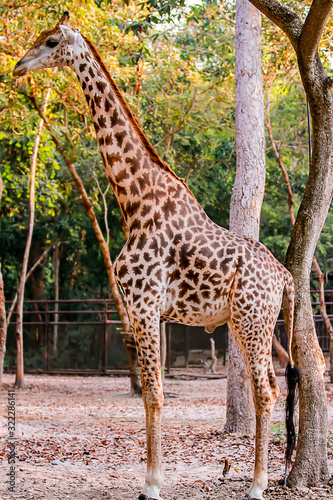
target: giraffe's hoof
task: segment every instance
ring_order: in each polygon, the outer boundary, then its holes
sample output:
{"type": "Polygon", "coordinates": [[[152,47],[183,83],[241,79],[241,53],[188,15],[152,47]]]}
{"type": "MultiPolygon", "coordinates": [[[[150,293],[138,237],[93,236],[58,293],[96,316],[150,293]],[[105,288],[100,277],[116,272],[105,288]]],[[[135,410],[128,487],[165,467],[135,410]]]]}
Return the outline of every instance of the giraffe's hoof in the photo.
{"type": "Polygon", "coordinates": [[[158,499],[154,499],[145,495],[146,494],[140,494],[138,498],[138,500],[156,500],[158,499]]]}

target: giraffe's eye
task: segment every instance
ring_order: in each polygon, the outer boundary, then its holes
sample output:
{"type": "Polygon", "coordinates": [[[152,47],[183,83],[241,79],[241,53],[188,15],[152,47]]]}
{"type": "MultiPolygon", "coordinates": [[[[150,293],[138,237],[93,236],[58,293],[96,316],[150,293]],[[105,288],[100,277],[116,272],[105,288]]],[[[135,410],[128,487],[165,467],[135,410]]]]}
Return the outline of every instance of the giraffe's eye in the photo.
{"type": "Polygon", "coordinates": [[[47,46],[51,48],[52,48],[58,45],[59,42],[55,40],[51,39],[48,39],[46,42],[46,46],[47,46]]]}

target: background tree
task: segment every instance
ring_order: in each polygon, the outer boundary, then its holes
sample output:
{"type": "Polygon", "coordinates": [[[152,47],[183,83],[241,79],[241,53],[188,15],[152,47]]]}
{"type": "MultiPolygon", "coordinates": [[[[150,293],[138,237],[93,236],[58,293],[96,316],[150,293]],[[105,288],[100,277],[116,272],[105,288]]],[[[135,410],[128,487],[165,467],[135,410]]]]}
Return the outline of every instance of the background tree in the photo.
{"type": "MultiPolygon", "coordinates": [[[[42,120],[48,130],[70,173],[81,196],[82,201],[98,242],[103,257],[107,275],[114,302],[121,321],[125,336],[125,346],[128,352],[131,384],[130,394],[141,394],[141,386],[138,378],[136,349],[134,347],[134,341],[132,341],[131,328],[128,316],[126,311],[117,285],[109,250],[109,229],[107,219],[107,213],[105,213],[105,226],[107,234],[107,238],[105,239],[102,232],[95,214],[93,207],[81,178],[78,174],[72,159],[68,158],[58,138],[53,134],[43,109],[41,109],[33,96],[32,100],[42,120]]],[[[56,264],[58,268],[55,273],[55,278],[57,286],[56,291],[56,297],[59,297],[58,283],[59,277],[59,256],[57,245],[55,254],[57,262],[56,264]]],[[[103,193],[97,178],[93,171],[92,174],[102,195],[105,208],[107,210],[106,203],[105,194],[107,190],[103,193]]]]}
{"type": "MultiPolygon", "coordinates": [[[[138,22],[149,15],[158,17],[158,12],[145,10],[136,2],[100,2],[100,8],[92,1],[47,2],[36,9],[35,1],[27,0],[23,6],[7,1],[0,8],[0,70],[0,170],[5,183],[0,212],[0,256],[7,300],[14,297],[24,250],[27,213],[29,162],[39,116],[31,102],[19,93],[10,72],[18,58],[24,54],[27,40],[54,23],[67,8],[71,13],[71,23],[93,40],[147,135],[163,157],[180,176],[187,179],[190,187],[210,217],[224,228],[228,226],[230,201],[235,175],[234,16],[234,6],[230,4],[219,6],[207,1],[193,7],[178,7],[170,13],[170,24],[152,27],[147,25],[147,35],[138,22]],[[141,91],[136,92],[138,60],[142,66],[141,91]]],[[[59,277],[60,299],[77,298],[108,297],[109,286],[102,257],[93,231],[67,169],[48,132],[43,130],[38,159],[34,240],[38,240],[43,252],[62,234],[59,252],[59,277]]],[[[262,31],[264,88],[269,91],[273,133],[283,160],[289,172],[295,200],[294,211],[295,215],[301,202],[308,175],[306,104],[297,66],[297,59],[291,45],[280,29],[264,18],[262,31]]],[[[83,97],[74,76],[63,69],[56,72],[50,70],[27,79],[19,91],[33,92],[39,103],[45,87],[52,86],[48,117],[53,131],[65,146],[66,152],[71,157],[73,146],[76,153],[75,166],[85,186],[101,228],[105,232],[103,200],[95,182],[91,182],[90,168],[94,168],[103,193],[107,185],[100,163],[93,130],[83,97]]],[[[269,145],[266,152],[267,174],[260,228],[260,239],[283,263],[291,233],[286,188],[275,166],[275,158],[269,145]]],[[[124,242],[120,215],[110,190],[107,194],[111,257],[115,258],[124,242]]],[[[331,241],[333,217],[331,212],[322,231],[317,247],[317,258],[326,274],[330,271],[329,262],[333,257],[331,241]]],[[[26,366],[30,368],[44,367],[40,341],[31,331],[25,331],[26,366]]],[[[54,271],[52,261],[52,250],[43,263],[44,298],[54,299],[54,271]]],[[[320,53],[322,58],[328,57],[332,47],[332,22],[330,18],[320,53]]],[[[12,366],[15,354],[13,334],[9,328],[6,361],[7,366],[12,366]]],[[[79,331],[78,348],[83,347],[87,337],[79,331]]],[[[26,298],[32,298],[32,283],[27,281],[26,298]]],[[[332,287],[333,281],[327,281],[327,287],[332,287]]],[[[316,283],[310,275],[312,287],[316,283]]]]}
{"type": "MultiPolygon", "coordinates": [[[[253,239],[259,240],[260,215],[265,185],[265,147],[264,114],[262,83],[261,26],[261,15],[258,10],[253,7],[248,0],[236,0],[235,54],[236,104],[236,155],[237,161],[235,182],[231,199],[230,216],[230,229],[253,239]]],[[[227,407],[227,417],[225,429],[231,432],[242,432],[246,434],[252,433],[254,429],[254,412],[252,396],[248,372],[242,355],[232,335],[229,335],[228,343],[229,351],[227,407]]]]}
{"type": "MultiPolygon", "coordinates": [[[[320,430],[318,415],[326,413],[322,374],[324,367],[323,360],[317,341],[312,315],[309,286],[310,280],[310,263],[331,202],[332,195],[331,136],[332,131],[331,114],[331,82],[323,68],[317,52],[319,41],[331,8],[331,2],[314,1],[307,16],[307,8],[299,7],[299,15],[276,1],[253,0],[253,4],[257,6],[272,20],[286,32],[296,52],[303,82],[310,104],[312,119],[316,113],[314,124],[314,158],[311,164],[309,176],[300,208],[287,257],[287,265],[293,272],[295,279],[297,292],[296,315],[295,313],[299,364],[305,366],[307,357],[313,362],[306,365],[307,370],[302,382],[301,408],[305,411],[301,418],[299,450],[290,480],[297,481],[302,485],[312,484],[319,479],[325,479],[327,475],[326,442],[327,419],[323,419],[323,426],[320,430]],[[309,441],[313,438],[320,443],[319,461],[314,465],[315,453],[309,441]],[[318,406],[316,410],[312,404],[307,406],[305,399],[310,397],[311,402],[318,406]],[[310,355],[305,345],[312,345],[313,349],[310,355]],[[306,314],[300,319],[300,311],[306,314]],[[316,397],[314,397],[315,389],[319,389],[316,397]],[[306,342],[300,335],[305,333],[306,342]],[[307,20],[303,24],[302,15],[307,20]],[[314,424],[315,432],[310,431],[314,424]],[[319,201],[314,200],[319,194],[319,201]],[[308,466],[304,468],[305,459],[308,466]],[[315,95],[319,89],[319,95],[315,95]]],[[[158,2],[147,2],[151,5],[162,5],[158,2]]]]}
{"type": "Polygon", "coordinates": [[[331,1],[314,0],[307,14],[301,7],[297,13],[289,7],[274,0],[263,1],[259,0],[250,1],[286,33],[296,53],[300,73],[311,111],[313,138],[313,149],[309,175],[300,207],[298,212],[286,258],[286,266],[292,272],[295,282],[296,293],[294,339],[294,350],[296,362],[302,371],[300,394],[300,417],[299,434],[296,459],[288,480],[289,485],[308,486],[327,480],[329,476],[327,458],[327,409],[323,376],[325,369],[325,362],[318,344],[313,318],[310,294],[310,274],[313,255],[332,200],[333,186],[333,123],[332,80],[328,77],[318,53],[319,43],[333,5],[331,1]]]}
{"type": "MultiPolygon", "coordinates": [[[[24,368],[23,345],[23,310],[24,294],[27,270],[28,262],[31,246],[34,225],[35,203],[35,189],[36,169],[38,150],[44,121],[42,118],[38,124],[31,158],[30,171],[29,194],[29,222],[26,242],[22,265],[19,285],[18,290],[16,323],[16,338],[17,354],[16,373],[15,386],[19,388],[24,388],[24,368]]],[[[47,105],[50,93],[50,89],[47,89],[45,93],[43,107],[45,108],[47,105]]]]}
{"type": "MultiPolygon", "coordinates": [[[[4,358],[6,350],[7,327],[6,322],[6,317],[5,300],[3,280],[2,276],[1,267],[0,268],[0,382],[1,384],[3,374],[4,358]]],[[[3,188],[3,184],[1,174],[0,175],[0,203],[1,203],[3,188]]]]}
{"type": "Polygon", "coordinates": [[[4,360],[6,349],[6,341],[7,333],[6,316],[5,301],[4,288],[1,270],[0,268],[0,382],[1,384],[3,374],[4,360]]]}
{"type": "MultiPolygon", "coordinates": [[[[227,41],[230,34],[214,20],[214,13],[202,17],[202,32],[195,26],[183,26],[171,36],[158,38],[152,53],[131,33],[125,36],[114,23],[115,17],[120,21],[133,11],[133,4],[124,10],[120,3],[115,13],[111,7],[104,13],[92,3],[87,7],[94,22],[82,29],[86,32],[92,29],[91,38],[98,41],[103,32],[101,51],[111,67],[118,72],[118,83],[135,109],[151,137],[167,160],[176,168],[179,174],[187,178],[208,211],[227,221],[230,192],[225,189],[225,183],[231,188],[233,174],[227,161],[234,154],[231,137],[232,119],[232,91],[227,63],[233,59],[232,45],[226,43],[213,60],[211,43],[223,35],[227,41]],[[146,54],[143,75],[144,90],[138,96],[135,90],[137,82],[136,66],[138,54],[146,54]],[[215,112],[221,105],[227,111],[223,128],[215,112]],[[175,166],[175,148],[179,153],[180,162],[175,166]],[[169,135],[170,150],[164,148],[169,135]],[[226,197],[227,203],[221,206],[219,200],[226,197]],[[191,103],[184,111],[184,102],[191,103]],[[177,128],[169,132],[176,122],[177,128]],[[195,61],[201,61],[198,68],[195,61]],[[163,116],[167,118],[164,125],[163,116]]],[[[68,84],[62,76],[64,69],[56,73],[49,71],[42,78],[37,74],[25,80],[18,93],[7,72],[1,83],[3,92],[1,163],[5,181],[5,195],[1,213],[1,258],[4,264],[8,299],[13,297],[24,244],[22,229],[27,224],[24,201],[26,197],[27,165],[32,143],[31,131],[37,122],[38,114],[25,95],[34,95],[39,99],[43,88],[48,84],[53,88],[49,108],[49,120],[53,133],[64,140],[66,154],[71,159],[75,151],[75,166],[84,183],[102,229],[105,225],[103,204],[98,205],[99,191],[96,184],[91,182],[90,168],[93,164],[102,192],[108,184],[101,169],[93,129],[85,114],[86,104],[78,91],[75,79],[70,75],[68,84]]],[[[61,156],[47,134],[43,133],[39,159],[35,234],[43,248],[66,229],[66,243],[60,246],[60,298],[85,298],[107,293],[107,281],[102,279],[103,261],[93,240],[92,231],[86,221],[61,156]]],[[[3,60],[5,70],[10,68],[19,49],[11,42],[16,32],[24,47],[27,35],[32,37],[41,25],[45,26],[45,17],[28,2],[23,16],[19,9],[12,9],[10,18],[3,17],[5,38],[1,41],[6,56],[3,60]]],[[[124,241],[121,231],[121,221],[113,196],[108,193],[108,222],[111,229],[111,257],[116,256],[124,241]]],[[[44,297],[54,298],[52,260],[45,262],[44,297]]],[[[73,25],[79,25],[87,14],[72,3],[73,25]]],[[[62,8],[54,3],[56,12],[62,8]]],[[[32,287],[28,284],[28,295],[32,287]]]]}

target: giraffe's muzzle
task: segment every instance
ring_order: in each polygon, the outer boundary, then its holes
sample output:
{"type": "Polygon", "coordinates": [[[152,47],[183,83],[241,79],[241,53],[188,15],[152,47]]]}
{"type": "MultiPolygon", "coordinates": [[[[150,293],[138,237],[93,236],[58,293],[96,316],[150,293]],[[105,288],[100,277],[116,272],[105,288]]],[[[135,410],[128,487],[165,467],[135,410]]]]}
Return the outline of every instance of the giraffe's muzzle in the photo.
{"type": "Polygon", "coordinates": [[[26,73],[27,75],[28,69],[25,67],[19,67],[22,66],[22,58],[16,65],[13,70],[13,76],[15,76],[20,77],[25,75],[26,73]]]}

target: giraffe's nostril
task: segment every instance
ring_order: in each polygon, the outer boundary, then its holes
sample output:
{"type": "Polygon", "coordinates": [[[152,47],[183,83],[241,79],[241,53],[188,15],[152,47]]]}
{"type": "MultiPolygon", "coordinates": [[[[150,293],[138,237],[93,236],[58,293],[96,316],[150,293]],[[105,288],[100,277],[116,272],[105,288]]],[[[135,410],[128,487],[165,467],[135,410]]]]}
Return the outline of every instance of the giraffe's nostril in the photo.
{"type": "Polygon", "coordinates": [[[27,73],[27,69],[26,68],[20,69],[20,67],[22,64],[22,58],[16,65],[13,69],[13,76],[22,76],[26,74],[27,73]]]}

